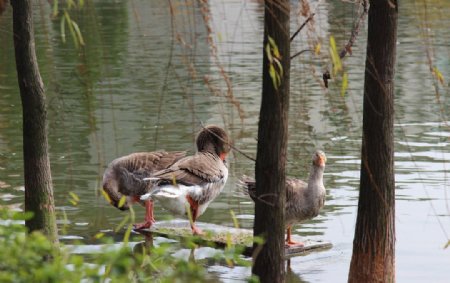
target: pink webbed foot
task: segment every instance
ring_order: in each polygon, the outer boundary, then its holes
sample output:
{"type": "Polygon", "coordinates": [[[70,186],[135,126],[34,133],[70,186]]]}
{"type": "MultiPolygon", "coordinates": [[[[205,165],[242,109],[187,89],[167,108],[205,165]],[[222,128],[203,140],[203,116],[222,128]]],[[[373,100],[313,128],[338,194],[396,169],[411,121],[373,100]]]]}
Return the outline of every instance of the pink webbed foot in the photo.
{"type": "Polygon", "coordinates": [[[151,227],[154,222],[155,221],[144,221],[146,222],[138,223],[134,224],[133,227],[134,229],[138,230],[143,229],[147,229],[151,227]]]}
{"type": "Polygon", "coordinates": [[[285,247],[303,247],[304,245],[304,243],[302,242],[297,242],[292,240],[291,237],[291,231],[292,227],[290,224],[287,228],[287,235],[285,243],[285,247]]]}
{"type": "Polygon", "coordinates": [[[148,200],[146,201],[145,202],[146,213],[145,216],[145,221],[142,223],[140,223],[134,224],[134,229],[138,230],[141,229],[147,229],[151,227],[155,221],[153,214],[153,202],[149,200],[148,200]]]}
{"type": "Polygon", "coordinates": [[[298,242],[290,240],[288,241],[286,241],[285,244],[286,247],[304,247],[304,243],[302,242],[298,242]]]}
{"type": "Polygon", "coordinates": [[[193,224],[191,227],[193,234],[194,235],[203,235],[203,231],[199,228],[197,227],[193,224]]]}

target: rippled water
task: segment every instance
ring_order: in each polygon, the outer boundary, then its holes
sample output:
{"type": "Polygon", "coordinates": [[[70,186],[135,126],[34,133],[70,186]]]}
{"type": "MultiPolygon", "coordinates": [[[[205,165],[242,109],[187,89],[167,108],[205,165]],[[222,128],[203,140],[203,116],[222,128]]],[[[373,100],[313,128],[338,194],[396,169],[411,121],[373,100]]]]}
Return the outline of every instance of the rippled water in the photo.
{"type": "MultiPolygon", "coordinates": [[[[35,10],[36,45],[40,69],[46,86],[50,127],[49,138],[53,176],[60,231],[68,231],[61,239],[69,243],[74,239],[81,239],[86,245],[77,246],[78,253],[92,253],[100,250],[93,236],[100,231],[111,232],[126,215],[108,205],[98,192],[104,167],[115,157],[138,151],[194,149],[193,139],[200,123],[216,123],[228,129],[236,147],[255,157],[258,118],[261,89],[261,67],[263,8],[257,1],[209,1],[212,48],[209,43],[203,15],[197,5],[188,1],[172,1],[173,16],[166,1],[86,1],[86,7],[73,15],[83,32],[86,46],[78,52],[69,39],[66,44],[60,43],[59,22],[50,20],[51,7],[41,0],[35,10]],[[224,73],[229,77],[232,94],[240,103],[240,110],[229,100],[224,73]],[[80,198],[78,205],[72,206],[68,192],[75,192],[80,198]]],[[[400,6],[396,92],[395,158],[396,184],[397,278],[399,282],[447,282],[450,250],[444,248],[450,233],[449,189],[450,185],[450,132],[448,79],[450,71],[450,33],[448,29],[450,8],[448,1],[433,1],[425,11],[424,1],[408,1],[400,6]],[[432,76],[430,64],[444,74],[444,84],[439,84],[432,76]]],[[[362,97],[366,36],[364,28],[353,49],[352,55],[343,61],[349,74],[349,88],[344,98],[340,96],[340,83],[333,81],[328,91],[320,85],[321,74],[327,66],[326,52],[330,35],[336,37],[339,47],[344,44],[357,11],[352,4],[329,2],[311,2],[311,8],[316,12],[314,29],[305,29],[292,45],[293,52],[309,48],[320,41],[323,55],[315,57],[308,52],[292,61],[288,175],[306,178],[311,154],[315,148],[323,148],[328,157],[325,179],[327,199],[323,212],[316,219],[295,228],[295,233],[308,238],[327,240],[333,243],[333,249],[291,259],[288,282],[346,282],[351,254],[359,184],[362,97]]],[[[0,17],[0,205],[22,210],[23,181],[22,177],[21,110],[13,57],[11,8],[0,17]]],[[[223,193],[199,220],[232,227],[231,209],[242,227],[251,228],[253,221],[253,204],[241,195],[235,184],[239,175],[253,174],[254,162],[235,152],[230,158],[230,178],[223,193]]],[[[214,277],[226,282],[242,281],[250,275],[250,268],[214,265],[207,268],[214,277]]],[[[292,32],[303,22],[298,5],[294,4],[292,32]]],[[[207,258],[214,252],[207,248],[195,250],[195,259],[207,258]]],[[[165,211],[158,209],[156,215],[159,220],[169,217],[165,211]]],[[[142,241],[142,236],[134,235],[132,244],[142,241]]],[[[138,217],[143,217],[143,208],[136,207],[138,217]]],[[[190,251],[181,251],[176,256],[188,256],[190,251]]],[[[120,233],[114,237],[120,242],[120,233]]]]}

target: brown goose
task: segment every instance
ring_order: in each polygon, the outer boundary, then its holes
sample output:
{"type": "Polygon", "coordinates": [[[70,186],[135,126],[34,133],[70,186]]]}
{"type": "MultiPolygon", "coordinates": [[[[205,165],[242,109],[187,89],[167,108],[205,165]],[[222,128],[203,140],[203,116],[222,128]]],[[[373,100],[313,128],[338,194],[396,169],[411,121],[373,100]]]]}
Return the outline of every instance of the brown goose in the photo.
{"type": "Polygon", "coordinates": [[[145,221],[134,225],[136,229],[149,228],[154,221],[153,212],[153,203],[150,201],[142,201],[138,198],[145,192],[141,193],[134,188],[123,184],[124,183],[123,176],[131,175],[142,178],[148,177],[152,173],[167,168],[186,155],[186,152],[182,151],[176,152],[157,151],[153,152],[143,152],[135,153],[115,159],[108,166],[103,175],[103,190],[108,196],[108,201],[116,207],[122,210],[128,210],[131,204],[137,202],[141,203],[146,209],[145,221]],[[124,195],[127,198],[123,205],[119,206],[120,201],[124,195]]]}
{"type": "MultiPolygon", "coordinates": [[[[292,178],[286,178],[286,203],[285,218],[287,231],[286,246],[302,246],[305,244],[301,242],[294,242],[291,238],[291,230],[293,224],[302,222],[313,218],[317,216],[320,210],[324,205],[326,191],[323,182],[323,176],[326,160],[325,152],[318,150],[312,155],[312,164],[310,170],[308,183],[298,179],[292,178]]],[[[255,180],[247,176],[243,176],[240,181],[240,185],[243,186],[246,191],[255,202],[256,190],[255,180]]]]}
{"type": "Polygon", "coordinates": [[[190,215],[192,219],[191,224],[191,228],[194,234],[202,234],[201,230],[195,226],[195,222],[198,217],[203,214],[207,207],[221,192],[228,178],[228,170],[225,159],[230,150],[230,141],[225,131],[219,127],[215,126],[209,126],[200,132],[197,138],[197,145],[198,151],[195,155],[186,157],[178,161],[168,168],[155,173],[149,178],[144,178],[147,182],[143,188],[149,192],[141,197],[141,200],[151,200],[156,199],[164,208],[177,215],[190,215]]]}

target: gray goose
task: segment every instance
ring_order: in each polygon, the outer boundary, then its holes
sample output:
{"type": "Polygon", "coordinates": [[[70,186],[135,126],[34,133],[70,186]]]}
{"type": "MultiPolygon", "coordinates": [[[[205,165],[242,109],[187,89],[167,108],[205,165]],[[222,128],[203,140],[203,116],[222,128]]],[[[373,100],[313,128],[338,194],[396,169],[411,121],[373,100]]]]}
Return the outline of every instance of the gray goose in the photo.
{"type": "Polygon", "coordinates": [[[150,201],[157,200],[160,205],[167,210],[176,215],[187,215],[191,217],[191,228],[194,234],[202,234],[201,230],[195,226],[195,222],[198,217],[205,212],[207,207],[221,192],[228,178],[228,169],[225,159],[230,150],[230,141],[225,131],[221,128],[217,126],[212,125],[203,128],[198,135],[196,141],[198,151],[195,155],[182,158],[167,168],[157,172],[155,172],[144,178],[130,174],[125,174],[121,179],[125,181],[124,184],[138,191],[141,194],[140,201],[150,201]]]}
{"type": "MultiPolygon", "coordinates": [[[[312,157],[312,163],[309,175],[308,183],[298,179],[292,178],[286,178],[286,197],[285,222],[287,230],[286,243],[285,241],[286,246],[302,246],[305,244],[301,242],[296,242],[291,239],[291,231],[293,224],[302,222],[316,217],[319,213],[320,209],[324,206],[326,191],[323,182],[323,176],[326,160],[326,156],[323,151],[317,150],[312,157]]],[[[240,179],[240,184],[248,194],[255,202],[256,199],[256,186],[255,181],[252,177],[244,176],[240,179]]]]}
{"type": "Polygon", "coordinates": [[[138,202],[146,207],[145,221],[134,225],[136,229],[149,228],[154,221],[153,212],[153,203],[150,201],[140,201],[140,196],[145,193],[136,188],[123,183],[128,181],[122,177],[135,176],[135,178],[144,178],[155,172],[162,170],[170,166],[182,158],[186,155],[185,151],[168,152],[164,151],[155,151],[153,152],[144,152],[134,153],[120,157],[112,161],[108,166],[103,175],[103,190],[107,196],[107,200],[114,206],[121,210],[128,210],[132,203],[138,202]],[[122,205],[120,200],[126,196],[125,202],[122,205]]]}

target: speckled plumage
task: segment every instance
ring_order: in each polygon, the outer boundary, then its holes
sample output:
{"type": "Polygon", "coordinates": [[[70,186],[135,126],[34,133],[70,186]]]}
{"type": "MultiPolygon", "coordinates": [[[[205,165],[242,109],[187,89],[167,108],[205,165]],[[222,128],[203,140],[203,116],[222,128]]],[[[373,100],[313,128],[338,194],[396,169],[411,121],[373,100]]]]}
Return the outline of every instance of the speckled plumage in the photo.
{"type": "MultiPolygon", "coordinates": [[[[323,208],[325,200],[326,192],[323,182],[323,175],[325,166],[326,158],[325,154],[319,150],[313,154],[308,183],[298,179],[292,178],[286,178],[286,199],[285,222],[287,228],[289,229],[288,236],[290,239],[290,228],[293,224],[302,222],[313,218],[317,216],[321,208],[323,208]]],[[[240,181],[240,184],[253,200],[256,201],[256,187],[255,180],[247,176],[243,176],[240,181]]]]}
{"type": "Polygon", "coordinates": [[[168,152],[164,151],[155,151],[153,152],[144,152],[134,153],[117,158],[110,163],[104,173],[103,178],[103,189],[108,195],[112,205],[122,210],[125,210],[129,208],[129,203],[127,202],[119,208],[118,204],[123,195],[132,197],[135,196],[139,196],[145,193],[145,191],[139,191],[139,189],[128,184],[133,178],[140,179],[150,176],[153,173],[161,170],[167,168],[186,155],[185,151],[168,152]]]}
{"type": "MultiPolygon", "coordinates": [[[[116,159],[109,165],[104,174],[103,183],[103,189],[108,194],[111,204],[123,210],[128,209],[131,202],[138,201],[146,207],[146,215],[145,222],[135,225],[135,229],[149,228],[155,220],[153,216],[153,199],[158,200],[161,205],[170,211],[181,214],[186,212],[186,207],[190,208],[193,221],[206,210],[207,205],[219,195],[225,184],[228,176],[228,170],[225,159],[231,148],[228,136],[224,130],[217,126],[211,125],[203,128],[196,137],[197,153],[192,156],[185,157],[185,152],[167,152],[161,151],[145,153],[136,153],[116,159]],[[124,205],[119,207],[120,201],[123,195],[128,196],[127,201],[124,205]],[[147,197],[143,198],[146,193],[147,197]]],[[[193,233],[200,233],[193,223],[192,227],[193,233]]]]}
{"type": "Polygon", "coordinates": [[[228,178],[228,169],[224,158],[230,149],[228,137],[224,131],[216,126],[208,126],[197,136],[197,145],[199,150],[195,155],[186,157],[181,159],[168,168],[152,174],[148,181],[146,189],[148,193],[140,198],[141,200],[156,199],[165,208],[175,214],[185,214],[187,205],[191,210],[193,221],[205,211],[207,206],[220,194],[228,178]]]}

